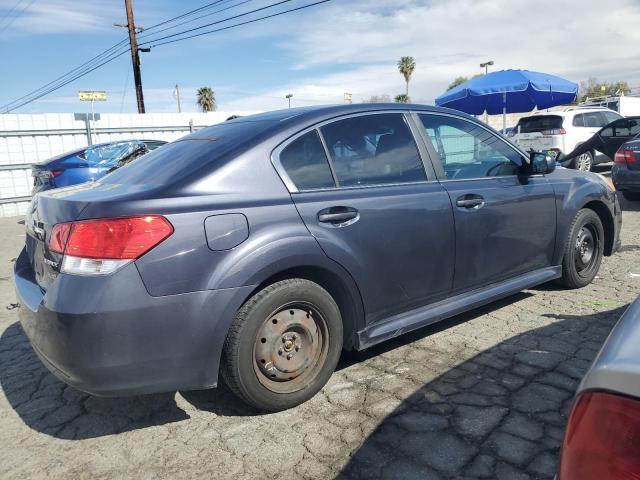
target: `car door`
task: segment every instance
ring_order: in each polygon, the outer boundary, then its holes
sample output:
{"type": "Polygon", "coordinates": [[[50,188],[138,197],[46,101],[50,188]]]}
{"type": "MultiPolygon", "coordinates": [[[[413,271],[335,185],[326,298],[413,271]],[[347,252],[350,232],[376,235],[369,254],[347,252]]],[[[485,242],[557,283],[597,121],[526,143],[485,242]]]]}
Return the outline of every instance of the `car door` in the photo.
{"type": "Polygon", "coordinates": [[[611,159],[613,159],[617,150],[624,144],[640,133],[640,117],[630,117],[616,120],[598,132],[598,145],[595,147],[611,159]]]}
{"type": "Polygon", "coordinates": [[[423,129],[423,137],[435,159],[434,166],[442,184],[450,196],[454,211],[456,235],[456,253],[454,287],[455,292],[470,290],[551,265],[554,249],[556,230],[556,215],[554,191],[543,175],[524,177],[518,175],[524,159],[519,151],[506,141],[478,123],[455,116],[425,113],[416,115],[416,120],[423,129]]]}
{"type": "Polygon", "coordinates": [[[344,267],[355,280],[362,295],[368,323],[436,301],[447,296],[452,288],[455,244],[452,207],[447,193],[433,175],[429,178],[406,117],[401,111],[354,115],[327,122],[300,134],[274,151],[274,163],[291,191],[291,196],[305,224],[328,256],[344,267]]]}

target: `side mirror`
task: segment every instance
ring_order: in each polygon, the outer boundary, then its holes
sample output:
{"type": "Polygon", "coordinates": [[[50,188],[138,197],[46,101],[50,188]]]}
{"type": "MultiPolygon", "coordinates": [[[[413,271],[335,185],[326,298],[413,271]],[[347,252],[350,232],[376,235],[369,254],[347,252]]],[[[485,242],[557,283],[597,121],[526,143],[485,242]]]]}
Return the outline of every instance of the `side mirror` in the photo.
{"type": "Polygon", "coordinates": [[[554,171],[556,167],[556,160],[544,152],[539,152],[532,151],[530,154],[530,170],[532,175],[539,174],[548,174],[554,171]]]}

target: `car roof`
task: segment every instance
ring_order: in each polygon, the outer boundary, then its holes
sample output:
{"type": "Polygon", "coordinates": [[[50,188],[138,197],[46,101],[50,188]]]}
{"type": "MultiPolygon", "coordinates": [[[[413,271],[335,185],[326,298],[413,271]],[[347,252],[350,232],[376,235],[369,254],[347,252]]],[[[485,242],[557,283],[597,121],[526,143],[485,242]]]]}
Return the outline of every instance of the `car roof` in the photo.
{"type": "Polygon", "coordinates": [[[193,139],[210,140],[216,140],[217,136],[213,132],[213,127],[224,125],[230,126],[250,123],[255,124],[255,129],[263,133],[273,134],[294,127],[303,127],[339,116],[360,113],[388,111],[411,111],[439,113],[445,113],[467,118],[473,121],[478,121],[473,117],[459,111],[446,108],[419,104],[387,103],[363,103],[359,104],[333,105],[303,107],[279,110],[244,116],[202,129],[192,134],[177,140],[181,141],[193,139]]]}
{"type": "Polygon", "coordinates": [[[619,115],[619,113],[605,107],[569,107],[563,110],[545,111],[537,111],[530,115],[521,117],[523,119],[541,116],[555,116],[566,117],[581,113],[602,111],[606,111],[615,113],[619,115]]]}

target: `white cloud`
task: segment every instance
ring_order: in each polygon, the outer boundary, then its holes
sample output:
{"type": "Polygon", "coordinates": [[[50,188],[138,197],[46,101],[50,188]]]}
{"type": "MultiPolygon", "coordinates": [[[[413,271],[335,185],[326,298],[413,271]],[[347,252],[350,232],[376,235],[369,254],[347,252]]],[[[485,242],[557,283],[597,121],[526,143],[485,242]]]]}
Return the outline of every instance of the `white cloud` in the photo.
{"type": "MultiPolygon", "coordinates": [[[[418,65],[411,82],[411,95],[414,101],[431,103],[456,76],[480,73],[479,62],[495,60],[494,69],[519,68],[548,72],[578,82],[592,76],[605,80],[627,80],[640,88],[640,68],[636,47],[640,42],[640,4],[635,0],[619,0],[613,9],[609,3],[578,0],[494,0],[402,1],[380,0],[375,2],[360,1],[334,2],[310,10],[279,30],[282,45],[295,56],[295,69],[309,73],[302,81],[286,85],[280,89],[233,103],[243,106],[260,102],[267,107],[284,105],[284,101],[269,101],[269,97],[283,98],[285,93],[291,92],[304,103],[342,101],[342,92],[353,92],[355,102],[379,93],[393,95],[403,92],[403,80],[394,64],[401,55],[413,55],[418,65]],[[320,75],[313,72],[335,66],[342,72],[320,75]]],[[[264,31],[273,34],[275,27],[269,26],[264,31]]]]}
{"type": "MultiPolygon", "coordinates": [[[[6,29],[3,35],[27,35],[57,33],[92,32],[100,32],[114,29],[111,19],[121,19],[124,15],[124,10],[121,4],[106,0],[85,2],[74,0],[53,0],[45,2],[39,1],[30,2],[23,0],[11,14],[2,24],[6,29]]],[[[0,6],[2,13],[8,13],[16,1],[1,1],[0,6]]]]}

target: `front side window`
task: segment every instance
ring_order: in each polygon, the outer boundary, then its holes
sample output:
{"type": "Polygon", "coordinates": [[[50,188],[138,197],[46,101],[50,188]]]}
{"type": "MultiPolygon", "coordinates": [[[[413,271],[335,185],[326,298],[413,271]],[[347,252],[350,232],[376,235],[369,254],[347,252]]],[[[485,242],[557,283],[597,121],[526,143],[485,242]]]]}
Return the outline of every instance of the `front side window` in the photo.
{"type": "Polygon", "coordinates": [[[278,157],[281,165],[298,190],[302,191],[307,190],[312,190],[335,187],[335,185],[331,171],[326,157],[325,152],[316,130],[313,130],[299,137],[284,148],[278,157]]]}
{"type": "Polygon", "coordinates": [[[522,156],[497,136],[476,124],[462,119],[437,115],[421,114],[419,117],[427,135],[440,158],[447,179],[466,179],[512,175],[516,175],[518,171],[518,166],[522,164],[522,156]]]}
{"type": "Polygon", "coordinates": [[[403,115],[399,113],[387,113],[358,116],[336,121],[324,126],[320,129],[325,141],[335,171],[337,183],[343,187],[381,185],[426,181],[426,174],[416,144],[403,115]]]}
{"type": "Polygon", "coordinates": [[[640,121],[636,119],[629,119],[623,118],[615,122],[610,126],[602,130],[601,135],[603,137],[632,137],[640,133],[640,121]]]}

